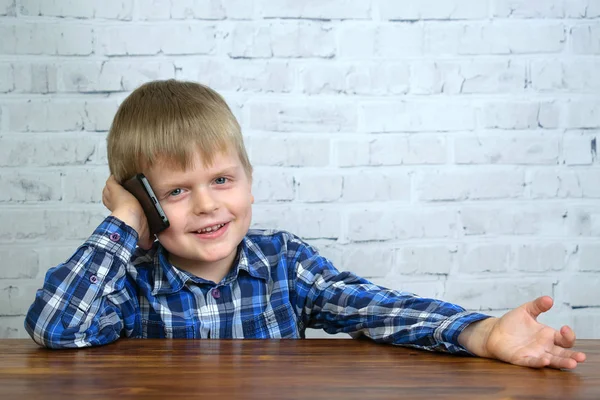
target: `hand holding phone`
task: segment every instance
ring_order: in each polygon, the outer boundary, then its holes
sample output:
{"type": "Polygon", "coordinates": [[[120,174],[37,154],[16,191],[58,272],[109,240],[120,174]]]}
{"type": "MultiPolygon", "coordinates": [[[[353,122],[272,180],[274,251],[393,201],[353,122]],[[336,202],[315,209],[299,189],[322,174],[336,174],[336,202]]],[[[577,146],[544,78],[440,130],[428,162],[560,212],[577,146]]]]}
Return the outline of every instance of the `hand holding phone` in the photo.
{"type": "Polygon", "coordinates": [[[169,221],[160,204],[146,177],[140,173],[123,183],[122,186],[130,192],[137,199],[141,206],[147,219],[150,233],[155,235],[168,228],[170,225],[169,221]]]}

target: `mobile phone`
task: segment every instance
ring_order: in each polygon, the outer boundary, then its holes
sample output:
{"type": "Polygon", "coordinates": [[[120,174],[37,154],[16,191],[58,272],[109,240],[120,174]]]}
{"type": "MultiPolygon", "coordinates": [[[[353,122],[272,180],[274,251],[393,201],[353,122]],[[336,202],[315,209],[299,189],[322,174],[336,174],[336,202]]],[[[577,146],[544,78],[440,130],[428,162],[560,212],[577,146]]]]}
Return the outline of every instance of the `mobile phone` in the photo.
{"type": "Polygon", "coordinates": [[[157,234],[166,229],[171,225],[147,179],[141,172],[123,183],[123,187],[133,194],[139,202],[146,216],[151,234],[157,234]]]}

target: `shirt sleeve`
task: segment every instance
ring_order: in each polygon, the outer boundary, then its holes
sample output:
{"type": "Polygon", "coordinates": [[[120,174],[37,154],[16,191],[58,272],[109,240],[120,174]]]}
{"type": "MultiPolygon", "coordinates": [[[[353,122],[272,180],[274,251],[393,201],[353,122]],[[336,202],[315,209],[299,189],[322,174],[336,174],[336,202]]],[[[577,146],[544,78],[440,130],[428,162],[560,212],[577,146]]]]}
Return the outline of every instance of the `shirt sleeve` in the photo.
{"type": "Polygon", "coordinates": [[[42,346],[53,348],[65,348],[95,346],[111,343],[119,338],[123,330],[128,337],[133,332],[139,308],[135,286],[125,278],[126,266],[129,262],[138,239],[136,231],[121,221],[113,217],[107,217],[96,229],[86,242],[79,247],[69,260],[49,270],[46,274],[42,288],[37,291],[35,298],[25,318],[25,329],[36,343],[42,346]]]}
{"type": "Polygon", "coordinates": [[[419,297],[413,294],[388,289],[374,284],[349,272],[340,272],[325,258],[321,256],[310,245],[300,244],[293,260],[296,270],[296,305],[303,327],[323,329],[330,334],[347,333],[354,338],[365,336],[377,342],[418,348],[426,350],[471,355],[458,341],[458,336],[469,324],[490,317],[483,314],[468,311],[457,305],[433,299],[419,297]]]}

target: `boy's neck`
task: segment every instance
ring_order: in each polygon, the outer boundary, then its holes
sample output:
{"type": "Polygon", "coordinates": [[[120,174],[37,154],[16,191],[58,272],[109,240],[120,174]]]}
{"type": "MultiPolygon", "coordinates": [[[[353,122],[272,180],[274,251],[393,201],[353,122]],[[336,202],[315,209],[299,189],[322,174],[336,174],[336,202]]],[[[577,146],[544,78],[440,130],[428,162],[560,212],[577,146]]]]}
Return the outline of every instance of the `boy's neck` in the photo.
{"type": "Polygon", "coordinates": [[[225,259],[210,263],[206,263],[191,265],[187,265],[184,263],[179,262],[177,258],[169,254],[168,260],[171,264],[179,269],[183,270],[205,280],[214,282],[218,285],[229,272],[237,255],[235,252],[225,259]]]}

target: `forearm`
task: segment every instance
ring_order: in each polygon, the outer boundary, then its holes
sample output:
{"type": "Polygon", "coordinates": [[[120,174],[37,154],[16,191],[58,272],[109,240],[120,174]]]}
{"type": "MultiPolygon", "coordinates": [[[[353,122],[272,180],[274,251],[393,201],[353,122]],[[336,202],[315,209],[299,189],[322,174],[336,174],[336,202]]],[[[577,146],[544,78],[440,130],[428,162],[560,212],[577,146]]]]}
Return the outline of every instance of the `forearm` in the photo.
{"type": "MultiPolygon", "coordinates": [[[[131,252],[135,246],[135,236],[118,228],[123,223],[107,221],[102,223],[93,234],[75,253],[67,262],[51,269],[46,275],[43,287],[37,291],[35,299],[26,316],[25,327],[32,338],[39,344],[46,347],[80,347],[115,340],[115,334],[106,329],[108,324],[103,323],[100,330],[100,316],[105,321],[114,321],[113,328],[119,332],[122,328],[122,316],[114,317],[121,312],[108,300],[111,295],[124,290],[125,266],[131,256],[131,252]],[[98,341],[99,334],[107,337],[98,341]],[[121,232],[111,236],[111,232],[121,232]]],[[[132,296],[121,296],[118,298],[126,298],[132,296]]]]}
{"type": "Polygon", "coordinates": [[[459,344],[476,356],[489,358],[491,357],[487,349],[486,344],[490,333],[498,318],[491,317],[489,318],[472,323],[463,330],[458,337],[459,344]]]}

